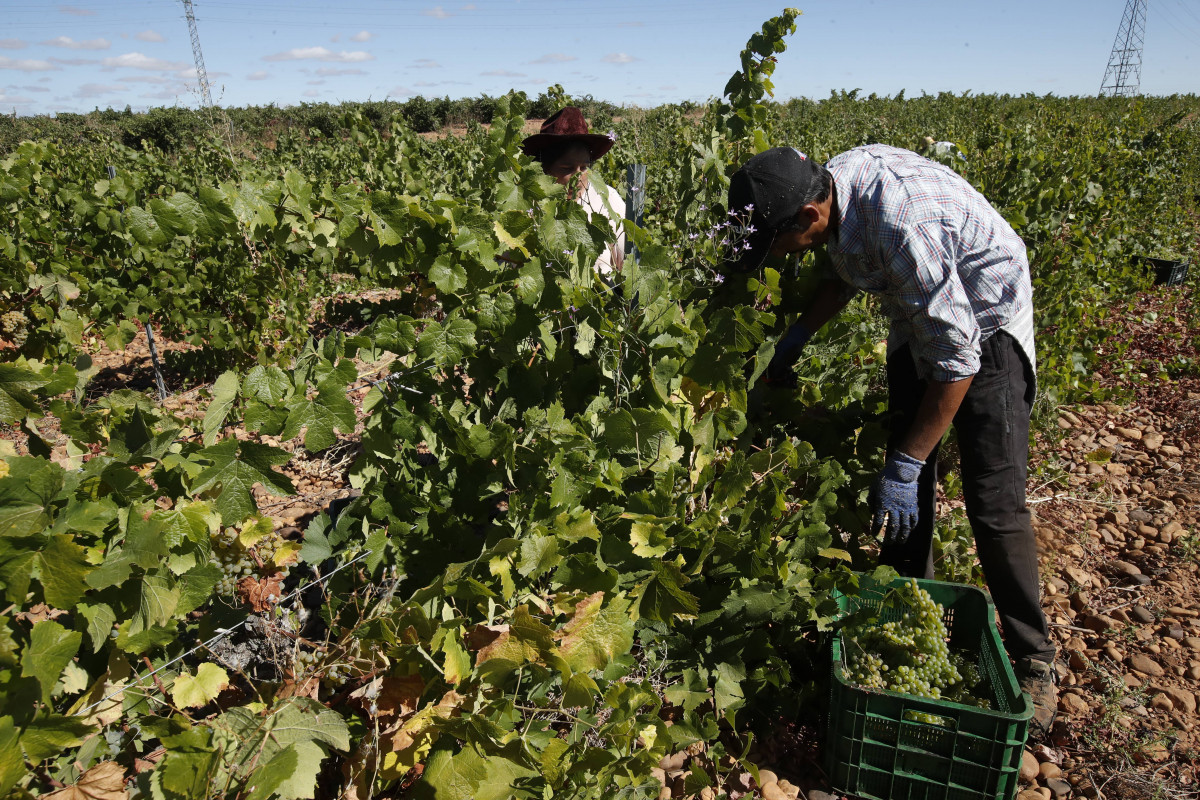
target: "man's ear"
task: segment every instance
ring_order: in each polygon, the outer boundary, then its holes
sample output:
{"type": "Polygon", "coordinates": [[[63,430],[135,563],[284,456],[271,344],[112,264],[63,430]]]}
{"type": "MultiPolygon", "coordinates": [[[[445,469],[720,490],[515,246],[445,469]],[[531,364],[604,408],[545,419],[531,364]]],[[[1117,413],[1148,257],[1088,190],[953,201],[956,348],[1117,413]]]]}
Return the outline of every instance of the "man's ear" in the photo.
{"type": "Polygon", "coordinates": [[[797,214],[797,218],[802,230],[805,230],[820,219],[821,213],[816,204],[810,203],[801,207],[797,214]]]}

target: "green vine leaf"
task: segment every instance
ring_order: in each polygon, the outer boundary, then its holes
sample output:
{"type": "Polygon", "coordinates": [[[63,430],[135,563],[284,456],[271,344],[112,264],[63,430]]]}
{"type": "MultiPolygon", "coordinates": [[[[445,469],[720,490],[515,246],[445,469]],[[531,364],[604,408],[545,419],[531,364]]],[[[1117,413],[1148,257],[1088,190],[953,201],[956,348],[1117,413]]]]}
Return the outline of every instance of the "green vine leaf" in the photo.
{"type": "Polygon", "coordinates": [[[290,454],[280,449],[248,442],[241,442],[231,438],[200,451],[199,455],[210,460],[212,464],[197,476],[193,491],[199,493],[221,488],[215,499],[215,507],[225,525],[238,524],[258,512],[251,491],[255,483],[260,483],[269,491],[278,495],[290,495],[296,491],[289,477],[273,468],[290,460],[290,454]]]}

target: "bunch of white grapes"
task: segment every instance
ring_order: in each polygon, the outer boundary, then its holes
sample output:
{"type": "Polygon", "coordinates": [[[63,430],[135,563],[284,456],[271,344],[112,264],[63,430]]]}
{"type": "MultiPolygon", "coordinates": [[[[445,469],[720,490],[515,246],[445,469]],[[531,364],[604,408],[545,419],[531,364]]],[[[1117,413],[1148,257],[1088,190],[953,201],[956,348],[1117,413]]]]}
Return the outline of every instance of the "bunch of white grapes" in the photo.
{"type": "Polygon", "coordinates": [[[971,691],[979,682],[979,670],[959,654],[950,652],[943,608],[913,579],[891,591],[883,607],[902,612],[900,617],[881,624],[877,617],[845,627],[842,632],[847,674],[851,682],[865,688],[892,691],[934,700],[947,699],[957,702],[988,707],[986,700],[971,696],[971,691]]]}
{"type": "Polygon", "coordinates": [[[238,583],[242,578],[252,576],[256,571],[256,565],[250,554],[238,540],[238,530],[232,527],[225,527],[210,537],[212,561],[218,565],[221,570],[221,577],[216,587],[217,594],[230,598],[235,597],[238,583]]]}
{"type": "Polygon", "coordinates": [[[16,310],[10,310],[0,315],[0,337],[8,340],[18,347],[24,344],[28,336],[28,321],[24,313],[16,310]]]}

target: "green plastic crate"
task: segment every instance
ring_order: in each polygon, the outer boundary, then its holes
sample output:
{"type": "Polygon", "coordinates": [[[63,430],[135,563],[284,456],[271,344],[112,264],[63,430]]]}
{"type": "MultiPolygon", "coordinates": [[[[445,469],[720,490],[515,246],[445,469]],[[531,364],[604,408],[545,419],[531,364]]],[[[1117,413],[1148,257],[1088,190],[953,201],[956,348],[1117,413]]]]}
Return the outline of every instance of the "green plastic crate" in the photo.
{"type": "MultiPolygon", "coordinates": [[[[841,634],[833,638],[832,683],[826,763],[834,788],[846,794],[874,800],[1009,800],[1017,793],[1019,769],[1033,707],[1027,695],[1021,692],[999,636],[990,595],[974,587],[930,580],[917,581],[944,608],[951,650],[973,658],[991,689],[992,709],[983,709],[943,700],[931,700],[890,691],[870,690],[852,684],[844,673],[841,634]],[[915,713],[937,715],[939,724],[914,720],[915,713]]],[[[885,590],[863,577],[859,596],[836,596],[840,611],[846,614],[868,605],[878,610],[885,590]]],[[[895,615],[890,609],[882,618],[886,622],[895,615]]]]}

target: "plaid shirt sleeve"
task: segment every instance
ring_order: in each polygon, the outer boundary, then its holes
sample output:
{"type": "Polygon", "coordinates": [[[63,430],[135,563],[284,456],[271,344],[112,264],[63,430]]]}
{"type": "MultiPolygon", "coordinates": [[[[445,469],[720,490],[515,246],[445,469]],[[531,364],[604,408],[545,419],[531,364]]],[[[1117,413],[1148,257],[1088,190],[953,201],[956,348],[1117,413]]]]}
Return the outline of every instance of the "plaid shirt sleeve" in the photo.
{"type": "Polygon", "coordinates": [[[973,376],[979,369],[981,332],[970,301],[956,268],[955,244],[941,220],[930,220],[911,225],[890,225],[883,230],[879,243],[887,273],[886,278],[891,287],[887,304],[894,316],[907,320],[910,333],[910,344],[914,356],[926,366],[932,379],[941,382],[953,382],[973,376]]]}

